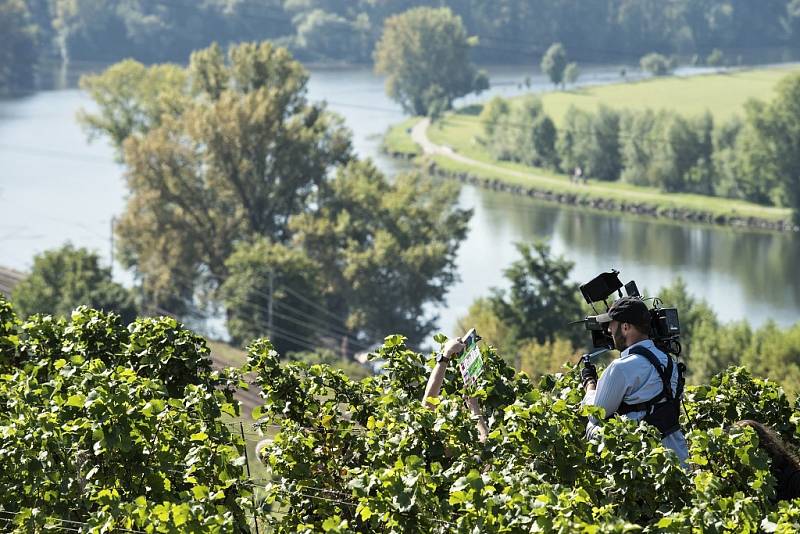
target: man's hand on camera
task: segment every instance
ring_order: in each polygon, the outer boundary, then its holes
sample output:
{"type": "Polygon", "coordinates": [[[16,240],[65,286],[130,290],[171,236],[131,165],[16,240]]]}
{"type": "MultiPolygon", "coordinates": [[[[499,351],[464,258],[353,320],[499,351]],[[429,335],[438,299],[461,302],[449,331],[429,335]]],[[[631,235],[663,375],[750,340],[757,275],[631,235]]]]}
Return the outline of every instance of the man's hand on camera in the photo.
{"type": "Polygon", "coordinates": [[[596,366],[590,362],[585,362],[583,367],[580,372],[582,385],[585,389],[589,384],[596,385],[598,378],[596,366]]]}
{"type": "Polygon", "coordinates": [[[442,350],[442,358],[448,361],[452,359],[456,355],[462,352],[466,348],[459,338],[454,338],[447,341],[442,350]]]}

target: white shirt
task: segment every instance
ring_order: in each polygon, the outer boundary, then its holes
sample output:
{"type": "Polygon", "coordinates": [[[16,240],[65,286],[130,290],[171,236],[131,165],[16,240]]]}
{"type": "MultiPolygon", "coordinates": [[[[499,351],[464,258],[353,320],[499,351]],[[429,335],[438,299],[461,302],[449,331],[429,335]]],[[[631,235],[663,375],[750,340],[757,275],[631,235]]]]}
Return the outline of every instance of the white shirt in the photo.
{"type": "MultiPolygon", "coordinates": [[[[663,384],[655,368],[646,358],[628,353],[633,346],[640,346],[652,352],[662,365],[666,367],[668,355],[656,348],[652,340],[648,339],[636,343],[622,351],[619,358],[611,362],[599,378],[596,390],[588,390],[582,404],[604,407],[607,418],[614,414],[623,401],[628,404],[647,402],[662,392],[663,384]]],[[[688,456],[688,446],[683,432],[679,430],[662,439],[662,444],[675,452],[683,467],[688,456]]],[[[590,417],[586,433],[587,438],[592,438],[598,433],[600,422],[594,417],[590,417]]],[[[638,411],[619,416],[640,422],[645,416],[646,411],[638,411]]],[[[677,392],[678,376],[676,363],[673,367],[671,382],[673,394],[677,392]]]]}

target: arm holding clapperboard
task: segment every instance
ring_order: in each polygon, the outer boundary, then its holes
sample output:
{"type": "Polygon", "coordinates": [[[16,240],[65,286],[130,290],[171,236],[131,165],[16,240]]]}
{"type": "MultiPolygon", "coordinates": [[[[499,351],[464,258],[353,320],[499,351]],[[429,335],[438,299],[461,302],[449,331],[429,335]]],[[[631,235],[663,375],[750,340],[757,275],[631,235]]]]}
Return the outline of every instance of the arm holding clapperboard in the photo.
{"type": "MultiPolygon", "coordinates": [[[[427,407],[433,409],[433,405],[427,402],[427,398],[438,397],[448,364],[453,357],[462,356],[459,365],[468,368],[472,367],[473,359],[477,356],[477,363],[482,363],[477,345],[477,337],[473,329],[461,338],[449,339],[436,359],[436,363],[429,378],[423,398],[426,402],[427,407]],[[465,349],[470,351],[463,356],[465,349]],[[469,348],[464,342],[469,342],[469,348]]],[[[488,435],[488,427],[482,413],[477,399],[469,396],[465,401],[471,412],[478,419],[477,424],[480,442],[484,442],[488,435]]],[[[464,375],[464,369],[461,374],[464,375]]]]}

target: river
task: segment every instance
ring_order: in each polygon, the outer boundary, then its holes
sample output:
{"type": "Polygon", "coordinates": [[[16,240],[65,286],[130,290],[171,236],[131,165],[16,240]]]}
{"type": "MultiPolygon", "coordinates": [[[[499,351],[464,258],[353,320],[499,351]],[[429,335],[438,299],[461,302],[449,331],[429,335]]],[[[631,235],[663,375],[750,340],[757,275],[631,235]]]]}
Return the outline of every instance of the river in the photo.
{"type": "MultiPolygon", "coordinates": [[[[694,295],[707,300],[723,321],[745,319],[758,326],[771,318],[784,326],[800,318],[800,285],[795,280],[800,254],[800,241],[793,235],[715,227],[591,212],[464,185],[458,203],[474,210],[467,239],[460,248],[457,261],[460,279],[449,292],[446,305],[436,310],[441,330],[453,335],[457,318],[465,313],[473,299],[488,294],[490,287],[504,287],[503,270],[517,258],[515,242],[547,241],[555,252],[574,262],[573,279],[582,282],[611,267],[621,270],[623,281],[633,279],[652,292],[681,275],[694,295]]],[[[114,162],[113,151],[103,139],[90,144],[74,119],[78,109],[93,106],[86,95],[72,86],[64,89],[43,91],[21,98],[0,100],[0,265],[23,270],[31,269],[33,255],[67,242],[97,250],[106,259],[111,255],[110,220],[123,211],[126,193],[120,166],[114,162]]],[[[385,96],[382,80],[363,68],[343,69],[312,69],[308,95],[314,100],[326,100],[332,109],[343,115],[354,136],[354,147],[361,157],[371,157],[382,170],[390,174],[407,170],[409,164],[390,159],[380,152],[381,136],[390,125],[404,119],[399,107],[385,96]]],[[[497,94],[508,96],[528,91],[519,67],[490,69],[493,88],[479,100],[497,94]]],[[[585,68],[580,83],[606,83],[619,80],[619,67],[585,68]]],[[[531,74],[531,91],[550,87],[540,75],[531,74]]],[[[132,284],[132,276],[117,265],[113,276],[123,283],[132,284]]],[[[629,69],[628,78],[638,76],[629,69]]],[[[687,69],[678,74],[698,72],[687,69]]]]}

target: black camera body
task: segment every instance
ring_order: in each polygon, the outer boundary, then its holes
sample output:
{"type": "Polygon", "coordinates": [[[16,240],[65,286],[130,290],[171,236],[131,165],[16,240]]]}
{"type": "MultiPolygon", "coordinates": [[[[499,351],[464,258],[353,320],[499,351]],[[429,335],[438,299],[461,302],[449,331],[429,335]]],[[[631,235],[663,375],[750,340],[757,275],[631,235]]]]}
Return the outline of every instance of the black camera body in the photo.
{"type": "MultiPolygon", "coordinates": [[[[651,321],[650,337],[658,348],[664,352],[679,355],[681,351],[680,339],[680,325],[677,308],[662,308],[659,298],[653,298],[653,306],[649,310],[651,321]]],[[[607,311],[610,307],[607,300],[615,291],[622,298],[622,287],[626,292],[627,296],[644,300],[638,290],[636,283],[632,281],[624,285],[619,279],[619,271],[614,270],[602,273],[580,287],[581,294],[597,313],[595,304],[601,302],[605,305],[607,311]]],[[[593,347],[599,349],[603,348],[614,349],[613,340],[605,324],[598,323],[594,317],[587,317],[582,321],[587,329],[591,334],[593,347]]]]}

